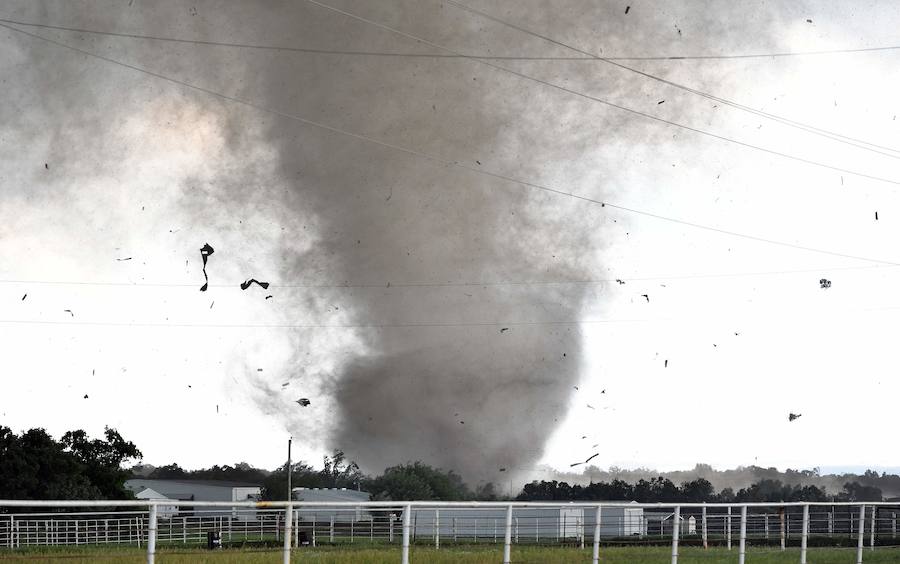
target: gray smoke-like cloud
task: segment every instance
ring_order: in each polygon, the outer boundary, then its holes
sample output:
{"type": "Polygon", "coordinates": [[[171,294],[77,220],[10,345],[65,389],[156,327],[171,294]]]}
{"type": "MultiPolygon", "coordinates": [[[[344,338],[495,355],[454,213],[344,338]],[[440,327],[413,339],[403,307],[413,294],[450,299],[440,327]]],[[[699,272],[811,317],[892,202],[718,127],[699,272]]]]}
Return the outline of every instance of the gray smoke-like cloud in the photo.
{"type": "MultiPolygon", "coordinates": [[[[601,297],[596,286],[542,282],[596,278],[603,269],[600,254],[612,224],[598,207],[454,168],[279,117],[205,97],[201,103],[218,111],[234,162],[217,162],[212,178],[186,177],[178,207],[204,225],[237,231],[252,251],[255,231],[279,225],[278,246],[252,262],[255,275],[272,278],[265,268],[281,274],[283,317],[292,323],[347,325],[341,328],[296,330],[286,342],[291,351],[277,382],[254,374],[258,402],[268,412],[282,417],[294,432],[324,446],[343,449],[370,472],[405,460],[419,460],[460,471],[472,481],[496,477],[499,468],[525,468],[540,458],[546,438],[566,414],[572,389],[583,375],[585,354],[577,320],[601,297]],[[286,379],[314,401],[313,409],[298,412],[279,384],[286,379]],[[260,169],[249,146],[261,140],[275,153],[274,173],[260,169]],[[260,210],[238,228],[231,219],[248,210],[260,210]],[[403,283],[448,284],[410,287],[403,283]]],[[[316,55],[105,39],[123,58],[255,104],[514,177],[549,184],[597,198],[614,190],[625,155],[653,156],[654,144],[669,135],[630,117],[463,59],[434,60],[316,55]]],[[[201,40],[237,36],[236,41],[366,50],[423,51],[422,45],[302,2],[254,3],[223,12],[201,2],[193,14],[179,9],[88,17],[58,9],[52,16],[91,27],[174,30],[201,40]]],[[[677,26],[655,11],[642,26],[623,31],[624,8],[616,3],[567,3],[563,6],[511,3],[526,25],[565,39],[578,21],[595,20],[604,33],[576,38],[592,51],[629,48],[653,37],[660,52],[677,46],[683,29],[710,36],[691,42],[693,50],[715,44],[729,29],[702,6],[683,11],[677,26]]],[[[378,6],[342,2],[343,7],[464,51],[543,55],[572,53],[438,4],[405,2],[378,6]]],[[[509,63],[523,72],[611,98],[659,99],[658,87],[594,62],[509,63]]],[[[96,114],[77,131],[84,133],[108,127],[108,115],[96,114]]],[[[71,99],[55,112],[62,115],[78,102],[71,99]]]]}

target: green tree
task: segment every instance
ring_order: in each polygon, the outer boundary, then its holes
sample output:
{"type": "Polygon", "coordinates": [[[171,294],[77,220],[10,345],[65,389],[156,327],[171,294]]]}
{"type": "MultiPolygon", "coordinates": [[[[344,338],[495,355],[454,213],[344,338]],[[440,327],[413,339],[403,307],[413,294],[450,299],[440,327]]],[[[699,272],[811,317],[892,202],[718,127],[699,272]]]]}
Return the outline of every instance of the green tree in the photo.
{"type": "Polygon", "coordinates": [[[471,499],[472,494],[460,476],[452,471],[444,471],[419,462],[389,467],[382,475],[366,482],[366,489],[372,494],[373,499],[398,501],[405,500],[428,500],[457,501],[471,499]]]}

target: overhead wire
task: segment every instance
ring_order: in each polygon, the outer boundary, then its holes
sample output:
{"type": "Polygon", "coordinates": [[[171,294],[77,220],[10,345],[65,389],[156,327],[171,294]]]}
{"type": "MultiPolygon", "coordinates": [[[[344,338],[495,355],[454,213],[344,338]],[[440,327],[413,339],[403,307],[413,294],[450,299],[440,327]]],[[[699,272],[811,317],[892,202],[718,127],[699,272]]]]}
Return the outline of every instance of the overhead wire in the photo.
{"type": "MultiPolygon", "coordinates": [[[[454,59],[465,58],[465,56],[448,53],[414,53],[310,48],[192,39],[109,31],[40,23],[0,18],[0,22],[17,25],[77,33],[146,40],[235,48],[328,55],[415,58],[454,59]]],[[[900,45],[822,50],[773,52],[735,54],[674,55],[626,56],[604,56],[604,60],[647,61],[726,60],[731,59],[775,58],[893,51],[900,50],[900,45]]],[[[596,61],[595,57],[505,55],[483,54],[468,55],[475,58],[499,60],[524,61],[596,61]]]]}
{"type": "MultiPolygon", "coordinates": [[[[0,22],[0,27],[94,58],[221,99],[249,107],[257,110],[367,142],[410,155],[417,156],[446,167],[456,167],[481,175],[505,181],[522,186],[630,213],[711,232],[809,252],[868,262],[900,266],[898,262],[817,248],[729,230],[671,217],[609,202],[517,178],[441,157],[329,125],[294,114],[266,107],[249,100],[229,95],[86,50],[5,24],[0,22]]],[[[323,5],[315,0],[305,0],[318,5],[323,5]]],[[[897,181],[885,180],[896,185],[897,181]]],[[[507,70],[498,66],[502,70],[507,70]]]]}
{"type": "Polygon", "coordinates": [[[900,149],[892,148],[845,135],[770,113],[684,85],[618,62],[589,51],[571,45],[513,23],[454,0],[444,0],[450,5],[528,35],[622,69],[676,88],[767,119],[842,143],[900,160],[900,154],[894,154],[887,152],[900,153],[900,149]]]}
{"type": "Polygon", "coordinates": [[[836,166],[752,144],[663,118],[610,101],[503,66],[490,61],[469,56],[450,48],[415,35],[316,0],[303,0],[309,3],[412,40],[459,55],[475,62],[514,76],[581,98],[602,104],[627,113],[706,136],[739,146],[818,167],[895,185],[900,185],[900,180],[896,180],[836,166]]]}
{"type": "MultiPolygon", "coordinates": [[[[575,280],[476,281],[353,283],[309,283],[305,284],[270,282],[270,288],[305,289],[376,289],[413,288],[492,287],[563,286],[583,286],[631,282],[666,281],[774,276],[849,271],[893,269],[892,265],[871,265],[810,268],[804,269],[686,274],[626,276],[575,280]]],[[[78,280],[15,279],[0,279],[0,284],[67,285],[109,287],[155,287],[196,288],[199,282],[160,283],[144,282],[88,281],[78,280]]],[[[238,284],[209,284],[209,288],[224,288],[239,289],[238,284]]]]}

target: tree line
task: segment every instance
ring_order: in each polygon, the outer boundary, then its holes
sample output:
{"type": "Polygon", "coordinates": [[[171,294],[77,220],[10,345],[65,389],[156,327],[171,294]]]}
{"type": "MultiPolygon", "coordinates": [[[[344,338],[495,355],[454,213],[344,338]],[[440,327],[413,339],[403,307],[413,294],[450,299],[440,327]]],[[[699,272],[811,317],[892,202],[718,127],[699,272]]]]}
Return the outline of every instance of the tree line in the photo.
{"type": "MultiPolygon", "coordinates": [[[[132,494],[123,486],[128,478],[224,480],[261,484],[263,500],[283,500],[287,498],[287,471],[291,471],[291,482],[294,487],[356,489],[369,492],[373,500],[397,501],[414,500],[456,501],[509,499],[489,481],[471,488],[457,472],[433,467],[421,462],[411,462],[390,467],[377,476],[368,476],[339,450],[324,458],[321,469],[317,469],[304,461],[270,471],[242,463],[186,471],[175,463],[158,467],[140,466],[126,467],[126,462],[141,460],[142,453],[114,429],[106,428],[103,437],[92,439],[82,430],[66,432],[58,441],[42,429],[32,429],[17,435],[10,428],[0,426],[0,499],[97,499],[106,500],[129,499],[132,494]]],[[[737,491],[727,487],[717,492],[710,481],[701,478],[676,484],[663,476],[629,482],[619,479],[571,485],[565,481],[534,481],[525,485],[513,499],[524,501],[553,501],[600,500],[672,503],[685,502],[879,501],[883,498],[881,488],[870,484],[879,476],[870,471],[862,476],[866,481],[846,481],[841,491],[833,495],[814,485],[785,484],[781,480],[765,478],[737,491]]],[[[880,479],[893,480],[898,476],[882,474],[880,479]]]]}

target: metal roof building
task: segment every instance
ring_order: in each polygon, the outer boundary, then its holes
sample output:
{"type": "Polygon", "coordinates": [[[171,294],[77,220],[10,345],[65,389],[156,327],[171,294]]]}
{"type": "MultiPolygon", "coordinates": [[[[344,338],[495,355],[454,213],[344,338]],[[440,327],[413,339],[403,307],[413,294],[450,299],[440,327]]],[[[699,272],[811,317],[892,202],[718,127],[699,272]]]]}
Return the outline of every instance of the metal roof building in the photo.
{"type": "MultiPolygon", "coordinates": [[[[125,481],[125,488],[134,493],[138,499],[163,499],[187,501],[238,501],[259,500],[261,493],[261,485],[244,482],[211,480],[175,480],[147,479],[140,478],[125,481]]],[[[228,509],[220,510],[210,508],[188,512],[183,509],[178,514],[192,513],[196,515],[227,516],[241,520],[249,520],[256,519],[256,513],[254,509],[243,508],[239,510],[232,510],[228,509]]]]}

